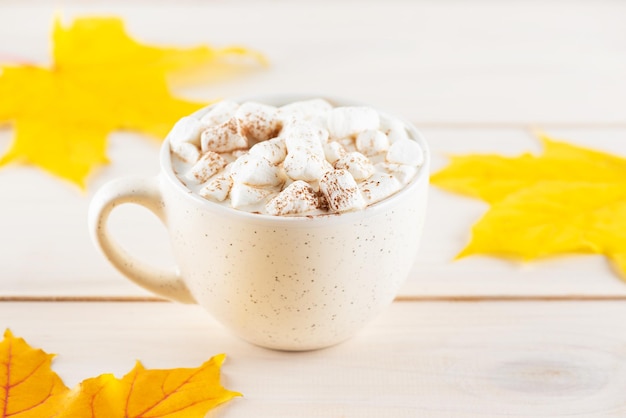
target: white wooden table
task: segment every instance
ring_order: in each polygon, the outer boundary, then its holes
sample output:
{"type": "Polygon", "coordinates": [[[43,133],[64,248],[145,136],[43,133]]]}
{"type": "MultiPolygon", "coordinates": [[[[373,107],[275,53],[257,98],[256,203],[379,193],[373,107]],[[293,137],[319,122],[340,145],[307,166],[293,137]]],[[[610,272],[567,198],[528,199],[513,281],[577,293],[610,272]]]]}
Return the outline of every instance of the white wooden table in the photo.
{"type": "MultiPolygon", "coordinates": [[[[0,330],[8,327],[34,345],[59,354],[53,366],[69,386],[101,373],[125,374],[138,358],[150,368],[193,367],[217,353],[228,353],[222,376],[225,386],[245,394],[209,415],[217,417],[601,417],[626,417],[626,284],[618,280],[602,257],[561,257],[525,265],[484,257],[450,261],[467,241],[470,227],[487,208],[483,203],[432,189],[421,254],[397,301],[377,321],[347,343],[325,350],[302,353],[281,353],[258,348],[233,337],[200,308],[159,301],[121,277],[92,246],[87,233],[86,212],[91,194],[104,182],[123,175],[156,175],[158,144],[138,134],[115,133],[110,136],[109,155],[113,163],[94,174],[86,194],[31,167],[12,166],[0,169],[0,330]]],[[[265,52],[272,68],[229,80],[179,91],[180,95],[201,100],[247,94],[305,92],[342,96],[369,103],[412,120],[428,138],[434,157],[433,170],[443,167],[446,153],[495,152],[511,155],[540,148],[529,129],[539,127],[557,138],[626,156],[626,3],[615,1],[467,1],[251,1],[104,2],[0,1],[0,54],[47,63],[50,25],[55,11],[68,20],[82,14],[115,14],[124,17],[133,36],[148,43],[182,45],[239,43],[265,52]]],[[[151,262],[166,264],[171,260],[164,229],[139,208],[123,207],[112,218],[114,232],[127,247],[151,262]]],[[[0,152],[9,146],[12,131],[6,126],[0,129],[0,152]]]]}

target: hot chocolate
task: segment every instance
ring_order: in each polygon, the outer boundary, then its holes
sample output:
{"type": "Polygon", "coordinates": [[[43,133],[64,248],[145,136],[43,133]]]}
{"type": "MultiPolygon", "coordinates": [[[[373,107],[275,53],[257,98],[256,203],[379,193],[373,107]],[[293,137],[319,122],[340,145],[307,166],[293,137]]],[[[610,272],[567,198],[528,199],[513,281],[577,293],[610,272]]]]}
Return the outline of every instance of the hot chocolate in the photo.
{"type": "Polygon", "coordinates": [[[169,136],[173,167],[178,179],[192,191],[205,198],[244,211],[280,216],[313,216],[359,210],[385,199],[400,190],[414,178],[424,160],[423,150],[410,136],[403,122],[365,106],[348,106],[334,107],[325,99],[309,99],[277,107],[251,101],[240,103],[225,101],[215,104],[200,118],[192,116],[182,118],[175,126],[169,136]]]}

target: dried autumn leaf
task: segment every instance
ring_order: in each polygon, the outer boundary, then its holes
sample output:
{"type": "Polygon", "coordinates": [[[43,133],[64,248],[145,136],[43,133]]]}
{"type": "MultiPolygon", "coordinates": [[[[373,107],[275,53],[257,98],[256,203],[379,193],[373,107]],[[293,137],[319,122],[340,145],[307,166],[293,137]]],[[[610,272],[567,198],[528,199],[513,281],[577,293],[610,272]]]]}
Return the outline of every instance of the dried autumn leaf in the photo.
{"type": "Polygon", "coordinates": [[[203,417],[210,409],[241,394],[224,389],[219,382],[220,367],[225,359],[225,355],[217,355],[197,368],[162,370],[147,370],[138,362],[133,370],[120,380],[109,374],[86,380],[77,387],[68,401],[63,413],[59,417],[127,418],[154,417],[180,418],[187,417],[203,417]]]}
{"type": "Polygon", "coordinates": [[[168,78],[200,68],[209,73],[224,59],[235,56],[244,56],[264,64],[264,58],[258,53],[239,47],[216,49],[205,46],[187,49],[165,48],[143,45],[128,36],[120,18],[77,18],[70,27],[64,29],[59,19],[55,20],[53,32],[53,65],[49,68],[26,65],[0,67],[0,122],[7,121],[14,122],[15,136],[9,151],[0,159],[0,167],[12,161],[37,165],[51,173],[71,181],[83,187],[87,176],[94,166],[108,162],[106,155],[106,138],[109,132],[120,129],[136,130],[162,138],[179,118],[196,110],[205,104],[176,98],[170,94],[167,82],[168,78]]]}
{"type": "Polygon", "coordinates": [[[545,152],[538,156],[527,154],[512,158],[495,155],[473,155],[452,157],[450,166],[432,176],[431,180],[433,184],[448,190],[485,200],[492,206],[472,229],[472,240],[458,257],[481,253],[529,260],[564,253],[587,253],[604,254],[610,259],[622,277],[626,280],[626,159],[605,153],[553,140],[541,134],[545,152]]]}
{"type": "Polygon", "coordinates": [[[121,380],[108,373],[86,380],[70,391],[50,368],[52,356],[40,350],[31,348],[23,339],[14,337],[8,329],[0,346],[0,418],[147,418],[151,417],[174,418],[202,418],[212,408],[242,394],[225,389],[220,383],[220,369],[226,355],[218,355],[196,368],[181,368],[164,370],[146,369],[139,363],[121,380]]]}
{"type": "Polygon", "coordinates": [[[32,348],[21,338],[14,337],[10,331],[6,330],[4,334],[4,338],[0,345],[0,418],[38,418],[53,417],[58,413],[61,403],[69,391],[57,374],[52,371],[50,365],[54,355],[48,354],[41,350],[32,348]]]}

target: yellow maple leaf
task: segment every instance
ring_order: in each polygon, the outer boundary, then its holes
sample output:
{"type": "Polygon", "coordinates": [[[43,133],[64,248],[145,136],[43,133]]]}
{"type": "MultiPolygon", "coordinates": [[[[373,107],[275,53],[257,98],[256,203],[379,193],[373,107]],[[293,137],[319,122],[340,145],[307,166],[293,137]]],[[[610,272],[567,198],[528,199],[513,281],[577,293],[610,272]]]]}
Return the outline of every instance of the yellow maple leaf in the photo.
{"type": "Polygon", "coordinates": [[[489,211],[472,227],[472,239],[457,257],[482,253],[528,260],[564,253],[586,253],[605,254],[612,262],[622,277],[626,281],[626,159],[609,154],[550,139],[546,134],[540,134],[545,151],[539,156],[527,154],[516,157],[505,157],[497,155],[472,155],[452,157],[450,165],[431,177],[432,184],[448,190],[485,200],[491,205],[489,211]]]}
{"type": "Polygon", "coordinates": [[[225,389],[220,383],[220,368],[225,359],[223,354],[214,357],[197,368],[157,369],[146,369],[138,362],[131,372],[119,379],[109,373],[85,380],[74,389],[70,391],[50,368],[52,356],[40,350],[31,348],[23,339],[15,337],[7,330],[0,345],[0,418],[147,418],[152,417],[175,418],[202,418],[212,408],[242,394],[225,389]]]}
{"type": "Polygon", "coordinates": [[[63,412],[59,417],[64,418],[87,416],[84,412],[93,411],[89,417],[98,418],[120,418],[161,417],[168,418],[203,417],[210,409],[241,394],[223,388],[219,382],[219,370],[226,356],[219,354],[197,368],[183,368],[168,370],[147,370],[138,362],[133,370],[121,379],[117,379],[113,375],[107,374],[83,381],[68,399],[63,412]]]}
{"type": "Polygon", "coordinates": [[[4,338],[0,345],[0,418],[34,418],[51,417],[58,413],[62,402],[69,391],[60,378],[51,369],[50,365],[54,355],[48,354],[41,350],[32,348],[21,338],[14,337],[10,331],[6,330],[4,334],[4,338]]]}
{"type": "Polygon", "coordinates": [[[94,166],[108,162],[106,155],[106,138],[109,132],[119,129],[138,130],[163,139],[176,120],[206,104],[175,98],[169,91],[167,78],[203,67],[207,73],[221,59],[234,56],[246,56],[257,62],[266,62],[259,53],[235,46],[218,50],[205,46],[186,49],[166,48],[144,45],[134,40],[125,32],[122,20],[117,18],[92,17],[76,19],[70,27],[64,28],[58,18],[54,21],[52,66],[48,68],[25,65],[0,67],[0,122],[9,121],[14,124],[15,136],[10,149],[0,160],[0,167],[12,161],[33,164],[84,187],[86,177],[94,166]]]}

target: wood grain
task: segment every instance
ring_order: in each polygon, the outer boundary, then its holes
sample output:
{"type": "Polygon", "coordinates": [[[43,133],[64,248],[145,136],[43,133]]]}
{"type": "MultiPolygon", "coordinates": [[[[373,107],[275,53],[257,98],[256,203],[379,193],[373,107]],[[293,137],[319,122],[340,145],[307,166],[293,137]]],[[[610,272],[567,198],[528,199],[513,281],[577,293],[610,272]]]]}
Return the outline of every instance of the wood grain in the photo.
{"type": "Polygon", "coordinates": [[[622,325],[626,307],[623,302],[591,302],[395,303],[378,319],[351,340],[329,349],[302,353],[275,352],[253,346],[234,337],[198,307],[167,303],[0,303],[0,328],[10,327],[14,334],[57,355],[53,366],[70,386],[87,377],[107,372],[123,375],[138,359],[151,368],[193,367],[215,354],[225,352],[228,357],[223,369],[224,386],[243,392],[244,397],[220,409],[215,417],[344,417],[348,418],[411,417],[441,418],[448,417],[557,417],[616,418],[626,416],[626,330],[622,325]]]}
{"type": "MultiPolygon", "coordinates": [[[[0,171],[0,188],[9,198],[0,207],[0,229],[8,232],[0,235],[0,263],[3,275],[0,281],[0,295],[20,297],[73,297],[95,295],[114,298],[127,297],[136,298],[151,297],[149,293],[135,286],[115,271],[95,249],[87,233],[86,214],[90,195],[80,195],[61,182],[29,168],[8,168],[0,171]],[[38,213],[43,208],[54,217],[54,222],[38,213]],[[41,190],[35,196],[33,189],[41,190]]],[[[626,284],[619,279],[602,256],[564,256],[528,263],[520,263],[488,257],[477,256],[453,262],[455,256],[468,241],[471,226],[488,208],[483,202],[454,195],[431,187],[427,216],[420,253],[410,276],[400,293],[401,297],[425,298],[510,296],[523,298],[576,295],[598,297],[626,296],[626,284]]],[[[449,154],[496,152],[505,155],[517,155],[524,152],[540,152],[540,144],[528,129],[472,129],[428,128],[422,130],[429,141],[433,158],[433,171],[445,166],[449,154]]],[[[111,221],[112,234],[133,253],[151,263],[167,267],[173,263],[166,232],[154,216],[141,208],[126,205],[114,211],[111,221]]],[[[107,179],[125,175],[154,174],[159,170],[156,164],[157,145],[144,143],[136,136],[129,136],[129,148],[122,149],[121,136],[111,141],[118,160],[100,177],[96,178],[96,187],[107,179]]],[[[569,129],[546,129],[549,134],[576,144],[626,156],[626,129],[609,128],[569,129]]]]}
{"type": "MultiPolygon", "coordinates": [[[[483,257],[451,261],[468,240],[469,228],[487,209],[483,203],[432,189],[420,256],[395,303],[379,318],[351,340],[330,349],[303,353],[276,352],[255,347],[233,336],[199,307],[166,302],[131,284],[117,273],[92,246],[86,228],[86,211],[93,192],[106,181],[127,175],[152,176],[158,172],[158,143],[136,133],[110,134],[108,152],[112,164],[95,171],[86,194],[32,167],[12,166],[0,168],[0,330],[8,328],[35,346],[57,354],[53,366],[69,386],[102,373],[126,374],[138,358],[149,368],[195,367],[215,354],[226,352],[222,384],[245,395],[211,413],[208,417],[397,418],[622,418],[626,417],[626,285],[616,277],[602,257],[559,257],[528,264],[483,257]]],[[[61,12],[65,21],[84,14],[115,14],[124,18],[132,35],[145,42],[170,45],[241,44],[264,51],[273,65],[267,70],[192,87],[177,87],[177,93],[196,100],[264,93],[319,92],[371,103],[415,122],[431,144],[434,171],[443,166],[449,153],[496,152],[506,155],[540,151],[531,131],[538,128],[560,139],[626,156],[626,25],[626,2],[548,0],[540,2],[475,0],[467,3],[426,0],[305,1],[239,0],[228,2],[116,2],[64,0],[61,12]]],[[[59,10],[56,2],[6,0],[0,13],[0,57],[26,62],[48,63],[51,19],[59,10]]],[[[167,265],[173,263],[164,228],[141,209],[124,206],[111,219],[114,235],[131,251],[152,264],[167,265]]],[[[0,154],[9,147],[13,132],[6,124],[0,127],[0,154]]]]}
{"type": "MultiPolygon", "coordinates": [[[[511,155],[539,148],[529,132],[537,127],[572,141],[626,156],[626,114],[623,101],[626,96],[626,33],[622,18],[626,13],[626,3],[611,1],[569,2],[566,8],[561,1],[495,3],[488,0],[463,2],[411,1],[365,1],[357,7],[350,1],[297,2],[254,1],[204,2],[188,0],[172,3],[65,1],[62,12],[65,22],[85,14],[116,14],[124,18],[132,35],[150,44],[193,45],[204,42],[219,46],[238,43],[264,51],[272,64],[269,69],[177,89],[178,94],[199,100],[269,92],[280,93],[304,91],[348,97],[373,104],[414,121],[425,133],[435,158],[434,170],[442,166],[448,153],[499,152],[511,155]]],[[[31,167],[8,166],[0,169],[0,267],[0,294],[8,296],[55,297],[104,296],[114,298],[143,298],[152,296],[121,277],[92,246],[86,228],[86,214],[91,194],[107,180],[129,175],[150,176],[157,174],[158,143],[136,133],[112,133],[107,151],[113,164],[95,171],[86,194],[31,167]]],[[[421,255],[400,297],[566,296],[571,294],[597,297],[626,296],[626,287],[615,276],[601,257],[560,258],[524,265],[479,256],[456,262],[450,261],[467,240],[469,228],[486,209],[483,203],[432,190],[421,255]]],[[[49,61],[49,33],[57,5],[43,0],[33,5],[9,0],[0,13],[0,54],[23,61],[45,63],[49,61]]],[[[151,263],[172,264],[166,233],[155,218],[138,208],[124,206],[111,216],[113,233],[132,252],[151,263]]],[[[0,152],[8,148],[13,132],[4,124],[0,130],[0,152]]]]}

